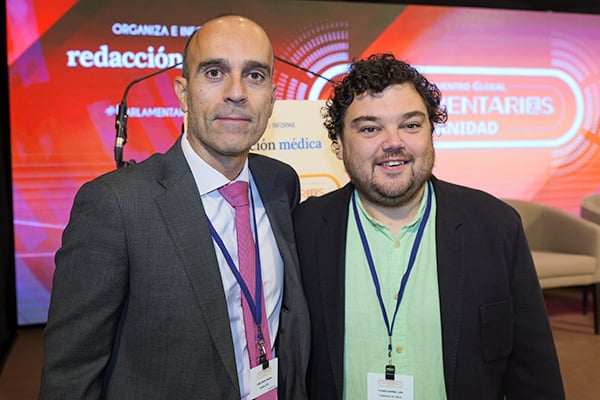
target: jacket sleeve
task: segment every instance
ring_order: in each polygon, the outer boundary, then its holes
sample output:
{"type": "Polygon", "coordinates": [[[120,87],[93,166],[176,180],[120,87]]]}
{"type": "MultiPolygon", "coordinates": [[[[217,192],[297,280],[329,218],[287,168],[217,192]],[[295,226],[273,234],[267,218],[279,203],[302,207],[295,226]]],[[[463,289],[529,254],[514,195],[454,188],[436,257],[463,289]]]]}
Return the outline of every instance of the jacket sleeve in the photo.
{"type": "Polygon", "coordinates": [[[97,399],[101,397],[103,376],[109,362],[121,313],[127,296],[128,284],[126,230],[116,196],[100,179],[83,186],[76,195],[69,222],[63,234],[62,245],[55,257],[56,265],[47,324],[44,333],[44,359],[39,399],[97,399]]]}

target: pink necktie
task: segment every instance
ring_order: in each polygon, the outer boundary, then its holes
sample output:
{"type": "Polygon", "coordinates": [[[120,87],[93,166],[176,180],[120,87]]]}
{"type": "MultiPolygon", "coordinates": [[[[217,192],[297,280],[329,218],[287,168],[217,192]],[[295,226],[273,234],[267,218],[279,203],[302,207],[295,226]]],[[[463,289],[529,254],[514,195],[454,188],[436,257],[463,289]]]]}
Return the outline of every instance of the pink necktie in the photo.
{"type": "MultiPolygon", "coordinates": [[[[238,264],[241,275],[255,301],[256,263],[255,247],[250,222],[248,191],[248,183],[244,181],[236,181],[220,188],[219,191],[226,201],[235,208],[238,255],[238,264]]],[[[259,334],[246,298],[242,292],[242,304],[244,323],[251,368],[255,367],[259,364],[260,348],[257,338],[259,334]]],[[[272,359],[272,355],[268,325],[263,294],[261,297],[262,317],[261,327],[264,338],[264,347],[268,361],[272,359]]],[[[277,391],[273,390],[257,398],[263,400],[277,400],[277,391]]]]}

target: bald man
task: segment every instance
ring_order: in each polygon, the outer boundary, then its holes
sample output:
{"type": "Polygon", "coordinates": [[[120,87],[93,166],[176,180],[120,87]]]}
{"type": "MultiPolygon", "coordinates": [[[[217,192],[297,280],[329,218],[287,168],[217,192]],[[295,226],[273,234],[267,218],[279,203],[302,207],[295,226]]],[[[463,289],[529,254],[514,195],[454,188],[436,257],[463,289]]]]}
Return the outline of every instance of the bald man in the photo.
{"type": "Polygon", "coordinates": [[[143,162],[103,175],[83,185],[75,197],[70,219],[58,251],[48,321],[44,334],[45,350],[40,399],[276,399],[306,399],[305,376],[309,346],[309,317],[301,285],[290,214],[299,202],[299,178],[290,166],[263,156],[249,154],[249,148],[262,137],[273,109],[276,88],[273,82],[273,51],[267,34],[259,25],[242,16],[225,16],[207,22],[185,43],[183,76],[175,78],[174,87],[181,108],[187,118],[187,130],[165,154],[155,154],[143,162]],[[238,269],[235,211],[218,189],[240,180],[248,195],[259,287],[247,297],[238,269]],[[255,305],[251,314],[260,332],[257,339],[247,339],[243,301],[250,302],[263,298],[262,321],[255,305]],[[257,345],[261,351],[260,360],[253,359],[248,348],[257,345]]]}

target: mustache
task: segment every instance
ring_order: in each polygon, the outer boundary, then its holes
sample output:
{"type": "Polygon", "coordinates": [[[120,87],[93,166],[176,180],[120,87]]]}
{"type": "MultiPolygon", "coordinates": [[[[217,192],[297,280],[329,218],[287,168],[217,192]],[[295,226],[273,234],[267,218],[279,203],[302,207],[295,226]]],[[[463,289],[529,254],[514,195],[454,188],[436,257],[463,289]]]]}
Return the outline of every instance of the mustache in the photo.
{"type": "Polygon", "coordinates": [[[377,160],[380,162],[384,162],[390,160],[394,160],[399,158],[403,160],[409,161],[413,161],[414,157],[403,149],[397,149],[393,148],[395,149],[385,149],[384,151],[384,155],[377,160]]]}

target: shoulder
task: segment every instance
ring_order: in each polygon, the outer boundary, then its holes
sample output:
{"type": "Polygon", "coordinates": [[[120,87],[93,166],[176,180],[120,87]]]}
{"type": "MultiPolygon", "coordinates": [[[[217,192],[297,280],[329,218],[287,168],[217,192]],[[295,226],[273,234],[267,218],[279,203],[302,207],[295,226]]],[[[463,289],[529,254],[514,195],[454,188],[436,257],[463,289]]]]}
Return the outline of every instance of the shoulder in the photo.
{"type": "Polygon", "coordinates": [[[502,200],[487,192],[477,189],[443,181],[432,177],[438,208],[438,214],[450,214],[457,215],[467,220],[487,221],[491,220],[495,222],[503,221],[513,223],[521,221],[519,215],[514,208],[502,200]]]}
{"type": "Polygon", "coordinates": [[[255,168],[275,168],[288,171],[294,171],[291,165],[288,164],[275,158],[263,155],[262,154],[250,153],[248,156],[248,162],[255,168]]]}
{"type": "Polygon", "coordinates": [[[267,171],[276,172],[285,176],[297,176],[296,171],[288,164],[284,162],[271,157],[266,156],[260,154],[250,153],[248,157],[249,165],[252,172],[255,173],[255,171],[263,172],[267,171]]]}
{"type": "Polygon", "coordinates": [[[112,187],[117,190],[131,191],[137,187],[146,185],[150,181],[155,181],[159,173],[161,164],[162,154],[156,154],[151,156],[147,159],[139,163],[129,165],[116,170],[108,171],[86,183],[85,185],[95,187],[112,187]]]}
{"type": "Polygon", "coordinates": [[[134,193],[137,191],[141,191],[146,194],[154,187],[170,186],[187,176],[192,177],[191,172],[184,155],[181,146],[181,137],[164,153],[155,153],[139,163],[134,163],[116,170],[110,171],[89,182],[89,185],[96,187],[100,186],[111,187],[120,192],[118,193],[134,193]]]}
{"type": "Polygon", "coordinates": [[[309,197],[300,204],[294,214],[295,219],[301,220],[311,215],[331,215],[335,213],[339,210],[346,210],[350,199],[351,194],[354,188],[352,184],[348,183],[348,184],[338,189],[332,191],[320,196],[313,196],[309,197]]]}
{"type": "Polygon", "coordinates": [[[182,154],[179,162],[167,161],[168,157],[173,158],[173,151],[162,154],[155,154],[140,162],[107,172],[85,183],[78,189],[74,201],[80,203],[99,204],[100,207],[107,208],[109,203],[119,207],[135,209],[136,204],[147,203],[164,191],[164,185],[172,184],[178,180],[187,173],[191,174],[182,154]],[[174,167],[174,163],[179,165],[174,167]],[[166,177],[171,177],[167,181],[166,177]],[[170,171],[165,173],[166,169],[170,171]]]}

